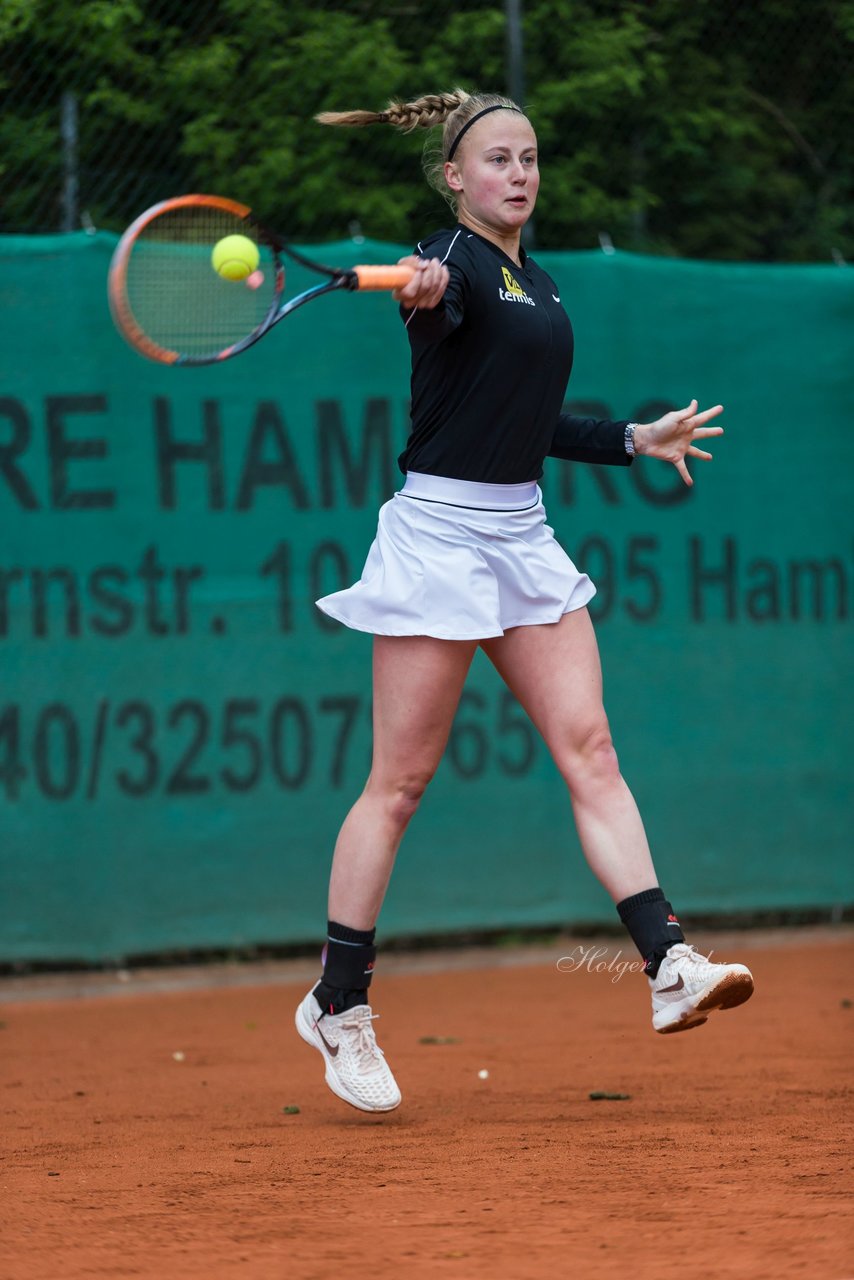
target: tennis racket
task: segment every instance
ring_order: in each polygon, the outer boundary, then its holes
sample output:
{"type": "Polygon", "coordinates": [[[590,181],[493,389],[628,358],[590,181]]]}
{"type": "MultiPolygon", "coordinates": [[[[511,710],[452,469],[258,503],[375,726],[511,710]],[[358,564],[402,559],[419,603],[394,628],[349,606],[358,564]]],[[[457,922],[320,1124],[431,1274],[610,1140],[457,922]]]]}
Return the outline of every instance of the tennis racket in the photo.
{"type": "Polygon", "coordinates": [[[206,365],[232,357],[252,346],[286,316],[313,299],[336,290],[393,290],[407,285],[414,273],[410,267],[365,265],[342,270],[313,262],[289,246],[283,237],[260,225],[249,207],[226,198],[198,193],[164,200],[140,215],[124,232],[112,256],[108,280],[108,295],[113,319],[120,333],[137,352],[152,360],[171,365],[206,365]],[[221,240],[235,234],[247,238],[257,250],[258,261],[245,279],[222,279],[213,265],[212,253],[221,240]],[[324,281],[286,300],[284,256],[325,277],[324,281]]]}

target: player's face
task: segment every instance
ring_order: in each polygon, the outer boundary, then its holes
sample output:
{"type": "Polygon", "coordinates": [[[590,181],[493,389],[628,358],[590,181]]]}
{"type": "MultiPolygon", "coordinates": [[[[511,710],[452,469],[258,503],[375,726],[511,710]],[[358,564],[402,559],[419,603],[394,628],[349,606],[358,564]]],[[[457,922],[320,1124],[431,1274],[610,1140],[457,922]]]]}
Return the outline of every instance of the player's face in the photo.
{"type": "Polygon", "coordinates": [[[461,219],[475,227],[481,226],[504,235],[517,233],[533,213],[539,186],[536,136],[528,120],[518,112],[498,111],[490,114],[472,126],[462,141],[453,162],[446,165],[445,174],[449,187],[456,193],[461,219]]]}

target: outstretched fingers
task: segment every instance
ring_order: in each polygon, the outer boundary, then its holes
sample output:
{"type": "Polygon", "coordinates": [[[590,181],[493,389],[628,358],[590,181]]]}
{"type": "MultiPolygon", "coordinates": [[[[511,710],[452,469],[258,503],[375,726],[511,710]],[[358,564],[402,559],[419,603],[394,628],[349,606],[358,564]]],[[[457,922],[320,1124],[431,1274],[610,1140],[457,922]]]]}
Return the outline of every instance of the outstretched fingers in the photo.
{"type": "Polygon", "coordinates": [[[712,427],[694,427],[693,434],[695,438],[701,439],[724,435],[724,428],[720,426],[712,427]]]}
{"type": "Polygon", "coordinates": [[[686,485],[690,487],[693,486],[694,481],[689,472],[684,457],[675,462],[674,464],[679,474],[686,485]]]}
{"type": "Polygon", "coordinates": [[[653,423],[636,427],[635,442],[639,452],[668,462],[675,466],[686,486],[694,484],[686,463],[687,456],[704,461],[711,461],[713,455],[697,447],[696,442],[723,434],[723,428],[717,425],[707,426],[708,422],[723,411],[723,405],[716,405],[697,413],[698,403],[695,398],[684,409],[671,411],[653,423]]]}
{"type": "MultiPolygon", "coordinates": [[[[717,405],[698,413],[695,412],[692,414],[694,429],[703,428],[710,419],[719,415],[723,410],[723,405],[717,405]]],[[[722,434],[723,428],[719,427],[709,428],[707,434],[722,434]]],[[[693,401],[692,404],[696,405],[697,401],[693,401]]]]}

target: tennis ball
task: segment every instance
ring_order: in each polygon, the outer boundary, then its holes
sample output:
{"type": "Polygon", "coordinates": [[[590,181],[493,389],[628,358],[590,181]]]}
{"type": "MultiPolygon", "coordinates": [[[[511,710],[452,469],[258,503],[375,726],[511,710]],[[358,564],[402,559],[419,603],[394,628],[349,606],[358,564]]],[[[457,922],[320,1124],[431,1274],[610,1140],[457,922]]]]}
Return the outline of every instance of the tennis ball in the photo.
{"type": "Polygon", "coordinates": [[[257,269],[260,259],[258,248],[248,237],[235,234],[224,237],[214,246],[211,256],[213,268],[222,278],[234,281],[244,280],[257,269]]]}

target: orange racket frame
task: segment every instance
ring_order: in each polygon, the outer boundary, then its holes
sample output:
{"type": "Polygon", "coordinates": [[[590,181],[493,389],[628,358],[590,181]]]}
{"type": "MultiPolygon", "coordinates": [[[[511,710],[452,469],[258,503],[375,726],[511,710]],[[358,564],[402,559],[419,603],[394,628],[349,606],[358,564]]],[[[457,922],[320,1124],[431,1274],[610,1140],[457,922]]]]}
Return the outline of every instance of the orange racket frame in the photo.
{"type": "MultiPolygon", "coordinates": [[[[309,259],[288,245],[283,237],[266,229],[255,218],[250,207],[225,197],[205,194],[189,194],[162,201],[140,214],[121,236],[112,257],[108,275],[108,299],[115,325],[127,342],[140,354],[151,360],[170,365],[201,365],[214,363],[233,357],[256,343],[282,319],[315,297],[341,289],[352,291],[394,291],[408,284],[414,273],[412,267],[395,265],[358,265],[351,268],[329,267],[309,259]],[[128,292],[128,273],[132,256],[143,235],[159,217],[192,208],[217,210],[230,215],[244,224],[247,232],[271,251],[275,273],[272,300],[262,320],[240,340],[203,354],[189,354],[165,345],[147,332],[134,312],[128,292]],[[284,301],[284,277],[283,253],[303,266],[327,277],[325,281],[284,301]]],[[[235,233],[240,231],[239,223],[235,223],[235,233]]]]}

